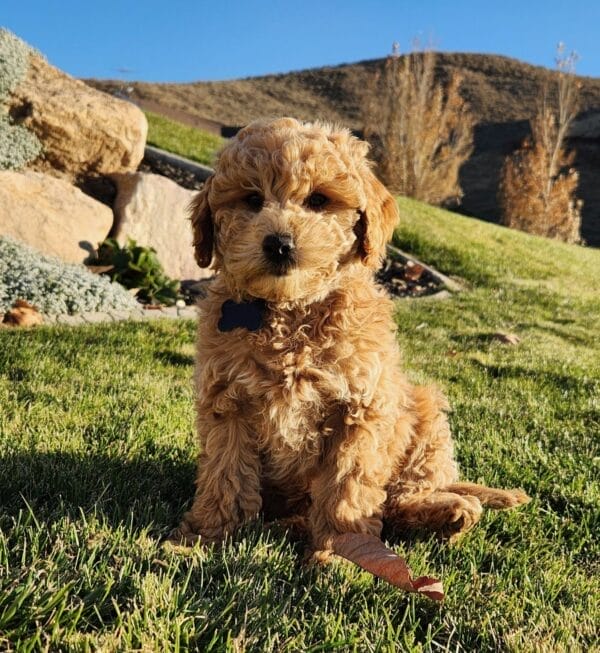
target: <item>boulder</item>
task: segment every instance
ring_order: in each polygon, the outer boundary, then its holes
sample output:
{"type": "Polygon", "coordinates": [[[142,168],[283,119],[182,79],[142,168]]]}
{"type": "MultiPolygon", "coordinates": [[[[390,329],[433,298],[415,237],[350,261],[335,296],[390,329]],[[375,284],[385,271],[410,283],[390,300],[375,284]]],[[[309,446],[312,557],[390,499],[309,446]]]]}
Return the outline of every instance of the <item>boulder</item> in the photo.
{"type": "Polygon", "coordinates": [[[39,54],[31,53],[29,57],[29,65],[25,76],[11,92],[8,101],[8,109],[13,121],[22,125],[36,134],[43,146],[44,154],[29,167],[43,171],[55,171],[72,178],[92,175],[132,171],[136,169],[143,157],[147,131],[147,121],[142,111],[133,104],[98,91],[64,73],[48,63],[39,54]]]}
{"type": "Polygon", "coordinates": [[[154,248],[167,276],[176,279],[199,279],[212,276],[212,272],[198,267],[194,257],[192,232],[188,208],[196,192],[185,189],[166,177],[148,173],[131,173],[110,176],[117,183],[118,193],[114,206],[115,216],[115,223],[112,234],[122,246],[130,238],[134,239],[138,245],[154,248]]]}
{"type": "Polygon", "coordinates": [[[54,255],[68,263],[81,263],[88,258],[91,251],[109,234],[113,221],[113,214],[111,209],[86,195],[66,181],[33,171],[18,172],[12,171],[0,171],[0,236],[10,236],[46,254],[54,255]]]}

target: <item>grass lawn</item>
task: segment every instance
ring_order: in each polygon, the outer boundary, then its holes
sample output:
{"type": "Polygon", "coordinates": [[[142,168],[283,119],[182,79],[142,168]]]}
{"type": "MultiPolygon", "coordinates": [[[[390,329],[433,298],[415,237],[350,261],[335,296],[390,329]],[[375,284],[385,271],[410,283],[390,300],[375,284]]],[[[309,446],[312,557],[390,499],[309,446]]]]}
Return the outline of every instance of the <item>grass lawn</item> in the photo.
{"type": "Polygon", "coordinates": [[[202,130],[185,125],[151,112],[145,112],[148,123],[148,130],[147,143],[206,165],[212,165],[215,152],[220,148],[224,141],[221,137],[202,130]]]}
{"type": "Polygon", "coordinates": [[[480,524],[452,548],[427,535],[393,540],[392,545],[407,558],[415,573],[442,577],[448,598],[440,605],[397,590],[344,563],[316,571],[301,566],[301,551],[280,533],[251,526],[225,547],[182,554],[160,549],[157,539],[177,522],[192,496],[195,461],[191,383],[194,331],[192,322],[161,322],[0,332],[0,650],[276,651],[598,651],[597,626],[600,620],[599,544],[600,326],[600,252],[546,241],[402,200],[403,221],[395,240],[445,272],[465,279],[470,289],[448,300],[424,299],[398,301],[396,315],[405,364],[415,382],[436,380],[450,397],[457,452],[464,478],[505,487],[523,487],[534,499],[529,505],[511,512],[485,512],[480,524]],[[504,346],[491,338],[497,330],[514,332],[523,339],[518,346],[504,346]]]}

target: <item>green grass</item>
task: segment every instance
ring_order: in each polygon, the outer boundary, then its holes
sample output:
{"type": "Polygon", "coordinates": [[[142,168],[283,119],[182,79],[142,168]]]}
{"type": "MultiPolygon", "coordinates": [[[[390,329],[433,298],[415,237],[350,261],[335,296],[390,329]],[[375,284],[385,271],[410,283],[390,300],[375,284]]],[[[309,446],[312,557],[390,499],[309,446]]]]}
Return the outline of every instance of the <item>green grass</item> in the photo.
{"type": "Polygon", "coordinates": [[[392,541],[416,572],[442,577],[448,596],[441,606],[401,592],[344,563],[317,571],[301,566],[301,551],[280,533],[249,526],[236,541],[221,548],[182,554],[162,550],[157,539],[178,521],[192,495],[195,453],[191,388],[194,330],[192,322],[121,323],[113,325],[0,332],[0,649],[42,650],[427,651],[597,651],[597,625],[600,619],[599,553],[600,313],[600,252],[550,242],[401,200],[403,220],[395,241],[448,273],[463,277],[470,289],[448,300],[425,299],[397,301],[398,336],[410,375],[416,382],[435,380],[449,394],[458,456],[464,478],[507,487],[523,487],[533,498],[532,504],[511,512],[486,512],[480,524],[453,548],[427,536],[392,541]],[[502,345],[490,337],[498,330],[516,332],[523,340],[516,348],[502,345]]]}
{"type": "Polygon", "coordinates": [[[148,130],[147,143],[206,165],[212,165],[214,156],[216,152],[225,141],[222,137],[188,126],[151,112],[145,112],[148,122],[148,130]]]}

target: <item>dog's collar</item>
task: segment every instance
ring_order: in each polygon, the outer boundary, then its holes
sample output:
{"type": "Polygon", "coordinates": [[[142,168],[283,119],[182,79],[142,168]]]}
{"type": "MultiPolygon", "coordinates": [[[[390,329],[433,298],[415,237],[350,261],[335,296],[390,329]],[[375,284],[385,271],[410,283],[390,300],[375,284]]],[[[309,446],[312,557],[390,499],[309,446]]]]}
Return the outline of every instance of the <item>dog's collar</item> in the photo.
{"type": "Polygon", "coordinates": [[[238,303],[231,299],[224,301],[221,307],[221,317],[218,323],[218,329],[222,332],[227,332],[239,327],[247,329],[249,331],[257,331],[262,327],[266,308],[266,302],[261,299],[256,299],[249,301],[243,301],[238,303]]]}

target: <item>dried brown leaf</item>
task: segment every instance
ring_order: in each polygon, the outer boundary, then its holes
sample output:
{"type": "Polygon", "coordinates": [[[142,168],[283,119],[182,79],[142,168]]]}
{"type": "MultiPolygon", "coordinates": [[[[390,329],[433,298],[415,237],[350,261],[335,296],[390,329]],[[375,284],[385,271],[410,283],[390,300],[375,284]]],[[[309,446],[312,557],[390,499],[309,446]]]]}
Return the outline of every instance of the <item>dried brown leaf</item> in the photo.
{"type": "Polygon", "coordinates": [[[23,327],[34,326],[43,324],[43,318],[35,306],[22,299],[19,299],[15,301],[11,310],[5,313],[2,321],[5,325],[12,326],[23,327]]]}
{"type": "Polygon", "coordinates": [[[414,592],[422,594],[433,600],[439,601],[444,598],[443,586],[439,580],[426,576],[413,579],[409,568],[405,560],[387,547],[379,538],[371,535],[356,533],[347,533],[336,537],[333,541],[333,551],[337,554],[356,564],[363,569],[399,588],[409,592],[414,592]]]}
{"type": "Polygon", "coordinates": [[[404,276],[409,280],[414,281],[418,281],[421,277],[425,271],[425,269],[421,264],[409,262],[406,267],[404,272],[404,276]]]}
{"type": "Polygon", "coordinates": [[[112,271],[115,267],[112,265],[86,265],[87,269],[91,272],[99,275],[108,272],[112,271]]]}

